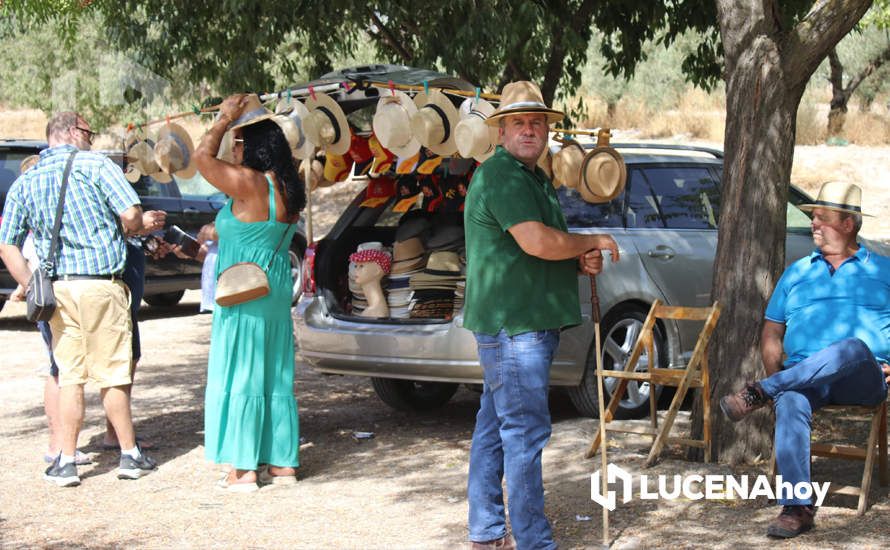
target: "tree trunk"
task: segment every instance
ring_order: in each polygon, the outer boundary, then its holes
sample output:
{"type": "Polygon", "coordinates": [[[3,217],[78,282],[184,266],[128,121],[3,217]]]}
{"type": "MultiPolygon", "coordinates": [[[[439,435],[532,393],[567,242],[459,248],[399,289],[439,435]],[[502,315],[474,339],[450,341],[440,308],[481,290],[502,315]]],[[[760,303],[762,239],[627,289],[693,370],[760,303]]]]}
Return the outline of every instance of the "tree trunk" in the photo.
{"type": "MultiPolygon", "coordinates": [[[[720,459],[732,463],[748,462],[769,456],[772,438],[770,418],[763,412],[735,425],[727,421],[719,410],[719,398],[742,387],[745,381],[764,377],[759,351],[760,334],[765,306],[784,267],[786,208],[794,148],[796,113],[805,85],[828,51],[850,30],[871,4],[871,0],[822,0],[792,29],[784,29],[779,6],[775,0],[716,0],[725,58],[727,117],[724,150],[725,154],[717,253],[715,262],[712,297],[724,306],[709,349],[713,450],[720,459]]],[[[700,437],[702,430],[700,398],[694,405],[693,437],[700,437]]]]}
{"type": "Polygon", "coordinates": [[[829,79],[832,89],[832,97],[830,103],[830,109],[828,117],[828,122],[827,135],[830,137],[837,137],[842,135],[846,114],[848,110],[848,102],[853,90],[845,89],[843,83],[843,75],[844,69],[837,53],[836,48],[832,48],[828,56],[830,68],[830,74],[829,79]]]}

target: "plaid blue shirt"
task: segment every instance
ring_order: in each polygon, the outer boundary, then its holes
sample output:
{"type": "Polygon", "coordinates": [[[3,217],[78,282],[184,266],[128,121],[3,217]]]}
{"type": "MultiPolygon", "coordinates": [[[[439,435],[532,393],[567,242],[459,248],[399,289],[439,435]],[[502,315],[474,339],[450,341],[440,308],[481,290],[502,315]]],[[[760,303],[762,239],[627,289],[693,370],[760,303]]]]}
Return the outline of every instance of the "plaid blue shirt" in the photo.
{"type": "MultiPolygon", "coordinates": [[[[125,242],[120,224],[119,215],[132,206],[141,204],[138,195],[123,176],[122,170],[104,155],[81,150],[75,158],[68,181],[55,263],[55,274],[103,275],[123,272],[126,256],[125,242]]],[[[14,182],[7,195],[0,227],[0,243],[22,246],[29,230],[33,233],[36,251],[42,262],[47,259],[65,165],[70,155],[76,148],[68,144],[42,150],[38,163],[14,182]]]]}

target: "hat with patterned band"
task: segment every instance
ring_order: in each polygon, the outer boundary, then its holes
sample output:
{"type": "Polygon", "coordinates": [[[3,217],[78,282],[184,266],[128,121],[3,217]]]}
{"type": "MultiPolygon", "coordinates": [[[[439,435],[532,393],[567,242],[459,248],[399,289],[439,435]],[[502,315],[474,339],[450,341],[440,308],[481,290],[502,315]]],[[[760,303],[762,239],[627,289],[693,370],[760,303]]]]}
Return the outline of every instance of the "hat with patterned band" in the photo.
{"type": "Polygon", "coordinates": [[[845,212],[857,214],[864,216],[874,217],[868,214],[864,214],[861,209],[861,190],[857,185],[838,181],[824,182],[814,203],[797,205],[802,211],[811,211],[816,208],[824,208],[841,212],[845,212]]]}
{"type": "Polygon", "coordinates": [[[544,102],[542,94],[537,84],[529,81],[519,81],[506,84],[501,93],[500,105],[486,121],[489,126],[497,126],[501,117],[512,115],[541,113],[546,115],[548,124],[552,124],[562,121],[565,116],[563,112],[547,107],[544,102]]]}

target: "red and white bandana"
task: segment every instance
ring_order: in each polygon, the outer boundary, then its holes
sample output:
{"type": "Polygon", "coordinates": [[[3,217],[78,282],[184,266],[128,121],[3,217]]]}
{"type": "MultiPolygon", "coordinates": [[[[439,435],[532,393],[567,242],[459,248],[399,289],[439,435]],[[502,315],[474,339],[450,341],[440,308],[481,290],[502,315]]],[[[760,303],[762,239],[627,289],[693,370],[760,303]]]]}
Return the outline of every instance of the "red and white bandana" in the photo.
{"type": "Polygon", "coordinates": [[[349,256],[349,261],[355,263],[375,262],[382,270],[384,274],[388,274],[390,272],[391,262],[390,255],[380,250],[371,249],[367,250],[364,250],[353,253],[349,256]]]}

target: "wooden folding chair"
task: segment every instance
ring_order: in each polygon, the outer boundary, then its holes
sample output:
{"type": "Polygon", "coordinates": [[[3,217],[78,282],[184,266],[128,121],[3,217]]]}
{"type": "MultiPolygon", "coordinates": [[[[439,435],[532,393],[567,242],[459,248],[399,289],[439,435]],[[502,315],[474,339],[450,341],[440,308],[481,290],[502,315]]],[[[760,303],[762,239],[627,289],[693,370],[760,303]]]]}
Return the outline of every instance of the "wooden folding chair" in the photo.
{"type": "MultiPolygon", "coordinates": [[[[870,431],[865,447],[811,442],[810,457],[818,456],[848,460],[863,460],[865,464],[860,486],[848,485],[839,485],[831,481],[829,493],[858,496],[857,515],[865,514],[876,453],[879,461],[879,479],[881,486],[887,486],[888,480],[887,400],[883,402],[875,407],[844,405],[829,405],[814,412],[814,417],[823,411],[843,411],[870,416],[870,431]]],[[[775,476],[777,470],[774,444],[771,465],[771,475],[775,476]]]]}
{"type": "MultiPolygon", "coordinates": [[[[655,463],[664,446],[668,442],[703,448],[706,462],[710,461],[711,447],[710,397],[707,349],[709,340],[719,318],[721,307],[717,301],[711,307],[678,307],[662,305],[659,300],[655,300],[643,324],[641,332],[623,371],[597,371],[597,375],[619,379],[606,409],[604,422],[610,423],[626,389],[629,380],[646,381],[650,383],[650,427],[606,427],[608,431],[649,435],[654,439],[646,464],[650,466],[655,463]],[[649,372],[635,372],[636,365],[645,349],[650,358],[654,357],[654,328],[658,319],[696,321],[704,321],[691,358],[685,369],[650,368],[654,366],[651,359],[649,372]],[[704,424],[702,439],[678,438],[669,436],[677,414],[689,388],[702,388],[704,424]],[[677,387],[676,392],[661,426],[658,425],[657,398],[654,385],[677,387]]],[[[601,443],[599,431],[585,457],[591,458],[597,451],[601,443]]]]}

